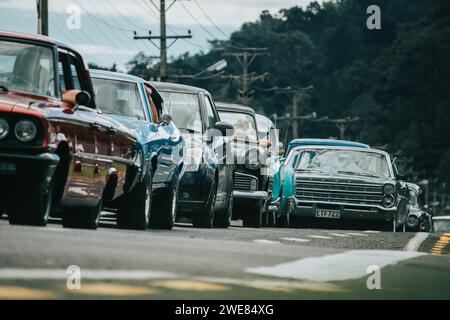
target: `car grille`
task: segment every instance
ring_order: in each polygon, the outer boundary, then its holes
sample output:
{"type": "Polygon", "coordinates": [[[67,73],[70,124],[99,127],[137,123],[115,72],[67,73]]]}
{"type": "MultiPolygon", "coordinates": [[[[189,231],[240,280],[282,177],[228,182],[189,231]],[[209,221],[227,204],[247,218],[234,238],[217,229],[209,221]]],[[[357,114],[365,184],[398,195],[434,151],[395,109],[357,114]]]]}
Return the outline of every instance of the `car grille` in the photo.
{"type": "Polygon", "coordinates": [[[234,177],[234,189],[237,190],[250,191],[251,189],[251,180],[255,180],[255,178],[251,176],[245,175],[243,175],[236,173],[234,177]]]}
{"type": "Polygon", "coordinates": [[[307,201],[334,202],[347,204],[364,205],[380,205],[383,197],[381,185],[367,184],[360,184],[351,182],[333,181],[327,181],[308,179],[297,178],[296,183],[296,198],[300,201],[307,201]]]}

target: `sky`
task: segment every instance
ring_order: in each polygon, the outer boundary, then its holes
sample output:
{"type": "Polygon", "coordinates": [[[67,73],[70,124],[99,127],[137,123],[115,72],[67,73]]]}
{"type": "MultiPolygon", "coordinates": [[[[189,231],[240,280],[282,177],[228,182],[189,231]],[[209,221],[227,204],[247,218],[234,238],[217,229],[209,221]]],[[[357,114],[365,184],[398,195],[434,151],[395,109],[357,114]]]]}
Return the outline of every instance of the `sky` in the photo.
{"type": "MultiPolygon", "coordinates": [[[[148,35],[149,30],[155,35],[159,35],[159,0],[49,0],[49,30],[50,36],[69,44],[76,48],[85,56],[86,60],[103,66],[110,66],[115,62],[121,70],[125,70],[128,61],[139,52],[143,52],[147,55],[159,56],[159,49],[147,40],[132,40],[134,30],[139,35],[148,35]]],[[[256,21],[263,10],[268,10],[272,13],[277,13],[280,9],[306,5],[312,0],[177,0],[167,11],[167,35],[183,35],[192,32],[192,39],[176,41],[169,49],[168,53],[169,57],[175,57],[186,52],[193,53],[201,51],[208,52],[209,46],[208,40],[227,39],[232,32],[239,29],[242,24],[246,22],[256,21]]],[[[28,33],[36,33],[37,27],[37,21],[36,0],[0,0],[0,29],[28,33]]],[[[166,0],[166,8],[171,4],[173,0],[166,0]]]]}

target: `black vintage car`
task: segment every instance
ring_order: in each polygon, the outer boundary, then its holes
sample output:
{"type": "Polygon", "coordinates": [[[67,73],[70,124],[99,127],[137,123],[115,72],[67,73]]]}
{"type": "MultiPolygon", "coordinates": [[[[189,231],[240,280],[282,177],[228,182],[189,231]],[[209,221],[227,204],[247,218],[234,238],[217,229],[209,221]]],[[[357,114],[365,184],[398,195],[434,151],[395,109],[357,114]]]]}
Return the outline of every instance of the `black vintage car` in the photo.
{"type": "Polygon", "coordinates": [[[408,197],[409,201],[407,209],[407,215],[406,219],[405,224],[406,231],[414,231],[429,232],[433,231],[433,222],[431,214],[428,212],[423,191],[418,185],[411,183],[406,183],[409,190],[408,197]]]}
{"type": "Polygon", "coordinates": [[[233,153],[233,158],[236,165],[234,180],[234,200],[233,219],[242,219],[244,226],[257,228],[262,226],[265,203],[268,197],[268,183],[267,148],[260,147],[260,141],[258,135],[258,129],[254,111],[251,108],[239,105],[222,103],[218,103],[217,107],[222,120],[231,124],[234,126],[234,133],[231,145],[233,153]]]}
{"type": "Polygon", "coordinates": [[[47,37],[4,32],[0,32],[0,207],[5,209],[11,224],[46,225],[49,217],[57,205],[65,227],[97,228],[103,203],[113,200],[133,190],[140,174],[140,157],[136,150],[136,136],[121,124],[103,115],[96,108],[91,80],[85,63],[79,53],[68,46],[47,37]]]}
{"type": "Polygon", "coordinates": [[[194,227],[207,228],[216,227],[227,228],[230,223],[233,204],[233,163],[226,163],[226,145],[224,135],[234,127],[226,123],[221,122],[211,95],[205,90],[194,87],[169,83],[151,82],[163,98],[165,106],[182,134],[186,145],[184,156],[185,170],[180,180],[179,187],[177,218],[184,217],[192,218],[194,227]]]}

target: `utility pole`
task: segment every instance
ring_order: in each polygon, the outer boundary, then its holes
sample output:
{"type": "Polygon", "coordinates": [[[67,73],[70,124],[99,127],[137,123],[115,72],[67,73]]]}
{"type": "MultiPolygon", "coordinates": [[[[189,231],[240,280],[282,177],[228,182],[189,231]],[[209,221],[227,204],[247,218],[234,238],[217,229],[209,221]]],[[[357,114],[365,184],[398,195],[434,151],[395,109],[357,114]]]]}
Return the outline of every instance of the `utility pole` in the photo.
{"type": "Polygon", "coordinates": [[[43,35],[47,36],[49,35],[48,22],[48,0],[36,0],[37,10],[38,19],[37,22],[37,33],[43,35]]]}
{"type": "MultiPolygon", "coordinates": [[[[270,91],[282,94],[286,94],[290,96],[292,105],[291,106],[291,110],[292,114],[289,115],[289,119],[292,120],[292,128],[293,140],[299,137],[298,121],[306,118],[302,117],[298,117],[298,107],[297,103],[299,98],[306,92],[314,88],[313,86],[310,86],[302,88],[297,88],[288,86],[290,87],[283,88],[275,87],[267,89],[261,89],[259,90],[268,92],[270,91]]],[[[279,117],[279,119],[285,119],[288,117],[279,117]]],[[[309,116],[305,119],[311,119],[309,116]]]]}
{"type": "Polygon", "coordinates": [[[166,8],[166,0],[160,0],[160,4],[159,8],[150,0],[150,1],[160,13],[160,36],[152,36],[150,30],[148,36],[138,36],[135,30],[133,40],[148,40],[160,50],[160,81],[166,81],[167,77],[167,49],[171,47],[178,39],[188,39],[192,38],[191,32],[192,31],[188,30],[188,35],[181,35],[167,36],[166,31],[166,13],[172,6],[177,0],[173,0],[166,8]],[[160,44],[159,46],[151,40],[160,40],[160,44]],[[167,44],[167,39],[174,39],[168,46],[167,44]]]}
{"type": "Polygon", "coordinates": [[[352,123],[360,120],[359,117],[352,118],[348,117],[347,118],[339,119],[328,119],[327,121],[335,124],[336,126],[339,130],[340,136],[340,140],[345,140],[345,132],[346,130],[350,125],[352,123]]]}
{"type": "Polygon", "coordinates": [[[250,75],[248,71],[251,64],[252,64],[256,57],[261,56],[269,56],[270,54],[267,48],[243,48],[241,52],[229,52],[223,53],[223,56],[234,56],[238,61],[241,65],[243,70],[241,75],[226,75],[221,77],[222,80],[237,80],[241,82],[240,99],[243,104],[247,104],[252,98],[253,92],[249,90],[250,85],[255,81],[260,80],[264,81],[268,79],[268,72],[261,75],[251,74],[250,75]]]}

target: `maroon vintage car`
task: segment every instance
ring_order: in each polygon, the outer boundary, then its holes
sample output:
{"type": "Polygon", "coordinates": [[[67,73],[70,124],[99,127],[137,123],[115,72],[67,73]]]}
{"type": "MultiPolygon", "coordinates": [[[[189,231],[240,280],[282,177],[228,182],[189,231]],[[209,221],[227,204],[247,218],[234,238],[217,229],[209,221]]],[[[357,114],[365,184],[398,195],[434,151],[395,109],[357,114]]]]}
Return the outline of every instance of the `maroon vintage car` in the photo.
{"type": "Polygon", "coordinates": [[[45,225],[50,214],[61,215],[64,227],[79,227],[95,229],[98,225],[102,205],[119,197],[132,189],[138,178],[142,156],[136,149],[136,138],[126,127],[102,114],[96,109],[92,85],[88,70],[81,56],[76,50],[47,37],[27,35],[0,31],[0,212],[6,211],[11,224],[45,225]]]}

